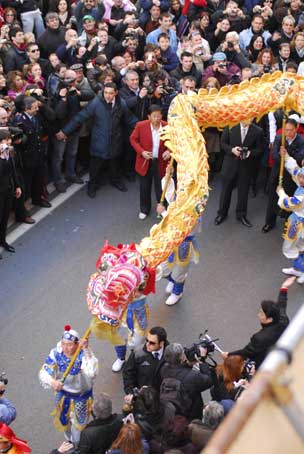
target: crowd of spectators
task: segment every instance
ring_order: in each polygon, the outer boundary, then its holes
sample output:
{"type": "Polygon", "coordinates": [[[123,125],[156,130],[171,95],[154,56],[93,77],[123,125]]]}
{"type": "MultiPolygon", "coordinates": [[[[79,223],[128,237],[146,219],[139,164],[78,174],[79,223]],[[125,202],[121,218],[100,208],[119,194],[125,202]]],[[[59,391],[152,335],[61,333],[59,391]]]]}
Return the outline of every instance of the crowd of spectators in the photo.
{"type": "MultiPolygon", "coordinates": [[[[0,5],[0,246],[13,253],[15,249],[6,242],[6,229],[9,215],[12,208],[17,222],[31,224],[35,222],[28,210],[28,199],[34,205],[44,208],[51,208],[47,186],[52,180],[58,193],[65,193],[68,184],[84,184],[81,174],[89,168],[88,197],[95,198],[98,187],[108,181],[119,191],[126,192],[125,178],[131,182],[135,180],[135,153],[130,144],[129,138],[137,123],[147,119],[149,114],[160,111],[165,122],[171,101],[177,94],[204,88],[209,91],[278,70],[304,74],[304,11],[301,0],[190,0],[138,0],[80,0],[1,0],[0,5]]],[[[134,351],[123,367],[124,386],[130,414],[124,424],[122,416],[113,413],[111,399],[105,394],[96,395],[93,409],[95,418],[83,431],[79,447],[80,454],[106,453],[113,454],[198,453],[248,384],[253,370],[245,361],[249,358],[259,365],[288,322],[285,312],[288,282],[280,294],[279,308],[270,301],[263,302],[259,316],[262,328],[243,349],[224,355],[224,363],[212,370],[204,361],[206,351],[201,352],[202,358],[188,359],[181,344],[173,343],[158,350],[163,358],[157,358],[143,349],[139,358],[134,351]],[[204,407],[200,393],[211,388],[212,400],[204,407]],[[146,366],[145,374],[140,368],[141,361],[154,364],[153,374],[146,366]],[[180,390],[172,389],[172,379],[180,390]]],[[[267,233],[276,225],[276,191],[281,137],[276,135],[282,124],[282,111],[263,116],[257,126],[241,125],[233,146],[227,128],[223,133],[211,127],[205,131],[210,167],[210,180],[229,160],[242,157],[248,163],[237,170],[242,177],[239,193],[241,209],[240,220],[247,228],[252,226],[246,217],[248,190],[256,197],[258,176],[263,169],[265,192],[269,191],[269,200],[263,232],[267,233]],[[254,139],[261,135],[256,152],[241,154],[242,130],[254,130],[254,139]]],[[[294,115],[286,123],[287,150],[301,165],[304,158],[304,141],[300,133],[300,117],[294,115]]],[[[3,434],[1,449],[10,448],[11,433],[4,427],[16,417],[15,407],[3,396],[5,389],[4,382],[0,381],[1,427],[3,434]]],[[[233,183],[229,176],[217,218],[215,224],[220,225],[227,215],[233,183]]],[[[65,442],[56,452],[72,452],[73,446],[65,442]]],[[[294,189],[290,180],[288,189],[292,195],[294,189]]]]}
{"type": "MultiPolygon", "coordinates": [[[[0,128],[10,127],[9,135],[1,134],[0,175],[0,246],[13,253],[15,249],[6,243],[5,235],[8,216],[13,206],[16,222],[35,223],[28,208],[27,200],[31,199],[34,205],[46,208],[51,207],[47,185],[52,180],[58,193],[66,192],[67,184],[84,184],[81,173],[89,167],[90,181],[87,190],[89,197],[95,197],[97,188],[109,177],[111,184],[121,191],[126,191],[125,178],[133,182],[135,178],[135,154],[129,142],[130,134],[138,121],[146,120],[151,105],[159,105],[165,122],[170,103],[177,94],[203,88],[209,90],[263,75],[276,70],[304,73],[304,15],[301,0],[137,0],[18,0],[12,1],[0,0],[0,128]]],[[[264,144],[252,161],[249,178],[254,197],[257,190],[256,180],[260,170],[264,171],[266,192],[267,180],[273,163],[270,151],[275,140],[276,131],[281,127],[281,112],[264,116],[259,123],[263,130],[264,144]]],[[[210,164],[210,178],[221,169],[225,146],[221,146],[221,132],[208,128],[205,133],[210,164]]],[[[266,233],[274,227],[275,220],[266,217],[266,233]]],[[[299,164],[304,156],[301,142],[297,154],[299,164]]]]}
{"type": "MultiPolygon", "coordinates": [[[[73,439],[73,430],[65,430],[65,437],[71,437],[50,454],[68,453],[73,454],[168,454],[173,452],[180,454],[199,454],[207,444],[214,432],[230,412],[246,394],[251,386],[251,381],[269,351],[274,345],[289,323],[287,312],[288,290],[296,280],[294,276],[286,279],[281,286],[277,302],[268,300],[262,300],[258,314],[258,319],[261,325],[259,330],[253,334],[245,347],[229,352],[222,352],[217,357],[213,354],[218,347],[210,338],[203,338],[189,347],[184,347],[178,343],[169,341],[166,330],[159,326],[151,327],[147,333],[146,341],[132,350],[122,369],[122,379],[125,396],[118,413],[114,412],[110,396],[93,386],[92,414],[87,424],[77,429],[80,437],[73,439]],[[209,390],[210,394],[202,393],[209,390]]],[[[17,414],[13,403],[4,396],[8,382],[3,373],[0,377],[0,448],[3,452],[23,454],[30,451],[26,443],[25,450],[15,451],[18,439],[8,426],[13,422],[17,414]]],[[[70,359],[80,344],[88,357],[97,365],[98,360],[88,346],[87,340],[62,339],[60,344],[70,359]]],[[[57,393],[66,385],[50,366],[50,359],[40,371],[40,380],[42,372],[57,393]]],[[[83,368],[74,375],[81,374],[83,384],[93,372],[92,366],[87,369],[83,368]]],[[[53,361],[59,360],[54,356],[53,361]]]]}

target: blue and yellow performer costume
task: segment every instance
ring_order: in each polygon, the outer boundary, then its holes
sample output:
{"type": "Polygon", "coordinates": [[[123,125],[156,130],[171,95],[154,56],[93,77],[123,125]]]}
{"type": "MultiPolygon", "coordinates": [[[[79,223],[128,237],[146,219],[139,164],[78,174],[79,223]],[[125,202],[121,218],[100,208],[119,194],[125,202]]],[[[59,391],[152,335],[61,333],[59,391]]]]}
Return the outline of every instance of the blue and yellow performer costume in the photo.
{"type": "Polygon", "coordinates": [[[87,346],[80,351],[76,360],[69,374],[63,383],[62,378],[78,346],[79,338],[78,333],[67,325],[62,336],[56,347],[51,350],[39,373],[39,380],[44,388],[52,388],[56,391],[55,398],[56,407],[52,414],[54,418],[55,427],[60,431],[64,431],[66,439],[77,445],[79,441],[81,430],[88,424],[91,413],[93,398],[92,393],[93,381],[98,372],[98,361],[91,349],[87,346]]]}
{"type": "Polygon", "coordinates": [[[277,190],[279,198],[278,203],[282,209],[292,212],[287,221],[285,227],[285,231],[283,236],[284,240],[282,250],[285,257],[292,260],[292,268],[284,268],[282,271],[286,274],[296,275],[298,283],[304,283],[304,167],[300,168],[292,157],[288,156],[285,162],[285,167],[291,175],[298,187],[293,196],[289,197],[282,188],[277,190]]]}
{"type": "MultiPolygon", "coordinates": [[[[195,227],[179,246],[175,249],[165,262],[160,265],[161,272],[161,276],[166,278],[169,281],[165,291],[170,294],[165,303],[170,306],[175,304],[182,298],[185,281],[189,270],[190,264],[199,262],[199,254],[195,234],[201,232],[201,218],[199,218],[195,227]]],[[[168,185],[165,196],[168,203],[171,203],[175,197],[175,191],[174,180],[171,178],[168,185]]],[[[164,218],[167,213],[164,209],[161,214],[164,218]]],[[[162,185],[164,185],[164,178],[162,181],[162,185]]]]}

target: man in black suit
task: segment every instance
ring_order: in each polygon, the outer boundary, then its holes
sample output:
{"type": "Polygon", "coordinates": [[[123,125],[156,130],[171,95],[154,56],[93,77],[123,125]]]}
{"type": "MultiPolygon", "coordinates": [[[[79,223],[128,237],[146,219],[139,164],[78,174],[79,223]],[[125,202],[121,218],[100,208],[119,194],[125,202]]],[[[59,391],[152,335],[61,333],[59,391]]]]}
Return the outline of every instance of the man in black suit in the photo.
{"type": "Polygon", "coordinates": [[[27,141],[21,145],[21,156],[23,164],[23,175],[25,186],[25,199],[32,198],[32,203],[34,205],[46,208],[50,208],[52,204],[43,198],[43,189],[45,170],[46,149],[45,142],[42,141],[42,138],[45,134],[40,113],[40,109],[44,109],[44,105],[40,106],[40,102],[31,96],[24,96],[23,102],[23,110],[22,114],[17,114],[14,121],[27,137],[27,141]]]}
{"type": "MultiPolygon", "coordinates": [[[[282,135],[277,135],[273,144],[272,157],[274,162],[269,179],[269,189],[268,202],[265,221],[265,224],[262,229],[262,233],[267,233],[275,227],[277,215],[279,208],[277,203],[278,201],[278,197],[276,190],[278,185],[280,165],[281,155],[281,151],[286,151],[289,155],[295,159],[300,167],[303,165],[302,162],[304,158],[304,138],[297,133],[298,127],[298,122],[293,118],[288,118],[285,127],[285,133],[286,141],[285,148],[281,147],[282,135]]],[[[292,196],[297,187],[293,181],[289,173],[284,168],[283,179],[283,187],[286,193],[290,196],[292,196]]]]}
{"type": "Polygon", "coordinates": [[[232,192],[236,182],[238,194],[237,198],[236,217],[244,226],[249,227],[253,226],[247,218],[247,206],[251,175],[251,165],[255,157],[263,152],[263,130],[249,120],[231,128],[227,127],[223,132],[221,140],[221,146],[225,153],[222,171],[223,184],[221,193],[218,213],[215,219],[215,225],[219,225],[226,219],[230,205],[232,192]]]}

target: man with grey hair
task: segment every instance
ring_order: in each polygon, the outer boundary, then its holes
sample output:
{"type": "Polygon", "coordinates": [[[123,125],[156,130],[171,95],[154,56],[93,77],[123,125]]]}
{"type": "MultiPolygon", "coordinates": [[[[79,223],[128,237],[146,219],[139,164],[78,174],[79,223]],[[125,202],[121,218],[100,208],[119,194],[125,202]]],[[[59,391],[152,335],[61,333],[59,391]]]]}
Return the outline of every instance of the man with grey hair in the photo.
{"type": "Polygon", "coordinates": [[[78,446],[79,454],[105,454],[117,436],[123,424],[122,415],[112,414],[112,402],[110,396],[107,394],[102,392],[94,396],[93,411],[95,419],[89,423],[81,433],[80,441],[78,446]]]}
{"type": "Polygon", "coordinates": [[[203,412],[203,418],[202,420],[204,425],[211,429],[213,431],[217,428],[224,418],[224,408],[219,402],[215,401],[209,401],[207,405],[204,407],[203,412]]]}
{"type": "Polygon", "coordinates": [[[45,16],[46,27],[45,31],[41,35],[39,38],[38,43],[41,53],[42,58],[48,58],[50,54],[56,52],[56,50],[61,44],[65,42],[65,27],[61,26],[60,23],[58,14],[55,12],[50,12],[45,16]]]}
{"type": "MultiPolygon", "coordinates": [[[[160,394],[162,394],[162,390],[168,381],[169,378],[172,385],[172,379],[176,382],[176,386],[183,390],[184,394],[191,400],[191,406],[189,406],[189,410],[184,411],[186,417],[190,420],[202,417],[202,413],[203,403],[201,393],[212,386],[211,372],[208,364],[203,361],[196,362],[198,370],[193,369],[194,364],[187,359],[182,345],[177,343],[171,343],[165,350],[164,358],[166,362],[160,373],[162,384],[161,382],[160,394]]],[[[201,356],[202,358],[206,357],[207,351],[205,348],[201,348],[201,356]]]]}

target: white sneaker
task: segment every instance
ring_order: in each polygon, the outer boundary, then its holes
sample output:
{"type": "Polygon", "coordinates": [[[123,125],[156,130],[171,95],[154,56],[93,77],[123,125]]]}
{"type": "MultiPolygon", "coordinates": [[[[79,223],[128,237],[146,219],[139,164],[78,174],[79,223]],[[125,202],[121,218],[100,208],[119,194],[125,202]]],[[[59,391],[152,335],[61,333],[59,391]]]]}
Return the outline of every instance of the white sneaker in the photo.
{"type": "Polygon", "coordinates": [[[147,214],[140,212],[138,216],[139,219],[142,220],[146,219],[147,215],[147,214]]]}
{"type": "Polygon", "coordinates": [[[287,275],[291,275],[295,276],[300,277],[302,273],[301,272],[296,270],[292,267],[290,268],[284,268],[283,267],[282,272],[287,275]]]}
{"type": "Polygon", "coordinates": [[[297,278],[297,281],[299,284],[303,284],[304,282],[304,273],[301,273],[300,277],[297,278]]]}
{"type": "Polygon", "coordinates": [[[166,287],[165,291],[167,294],[171,294],[173,290],[174,284],[173,282],[169,281],[166,287]]]}
{"type": "Polygon", "coordinates": [[[116,373],[117,372],[121,371],[123,365],[125,361],[126,360],[122,360],[118,358],[117,358],[115,362],[112,365],[112,371],[116,373]]]}
{"type": "Polygon", "coordinates": [[[182,293],[178,295],[171,293],[171,294],[167,299],[165,302],[166,305],[170,306],[174,305],[181,299],[183,294],[182,293]]]}

